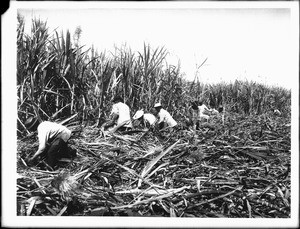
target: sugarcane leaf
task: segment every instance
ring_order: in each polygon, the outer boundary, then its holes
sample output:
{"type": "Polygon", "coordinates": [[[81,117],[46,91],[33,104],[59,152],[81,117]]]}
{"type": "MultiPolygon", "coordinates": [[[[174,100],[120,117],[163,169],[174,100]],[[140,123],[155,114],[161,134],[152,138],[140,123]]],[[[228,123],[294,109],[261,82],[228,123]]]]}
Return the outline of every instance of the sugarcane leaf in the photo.
{"type": "Polygon", "coordinates": [[[180,141],[180,139],[178,140],[168,148],[164,151],[162,152],[156,157],[152,160],[148,162],[146,166],[144,168],[141,173],[141,177],[143,178],[150,172],[153,167],[159,160],[173,149],[180,141]]]}

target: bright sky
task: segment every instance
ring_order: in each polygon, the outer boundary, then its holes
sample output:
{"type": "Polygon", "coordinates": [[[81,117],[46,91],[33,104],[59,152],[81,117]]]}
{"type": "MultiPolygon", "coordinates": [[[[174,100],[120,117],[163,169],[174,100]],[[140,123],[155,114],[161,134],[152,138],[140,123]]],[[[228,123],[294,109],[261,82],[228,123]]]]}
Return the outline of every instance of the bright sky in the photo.
{"type": "Polygon", "coordinates": [[[144,41],[154,48],[164,46],[169,52],[168,63],[175,64],[180,60],[182,69],[188,79],[193,80],[195,76],[196,64],[200,64],[207,57],[206,65],[200,68],[200,80],[207,82],[214,82],[227,81],[246,78],[269,84],[276,84],[290,88],[293,83],[291,69],[293,68],[292,53],[295,49],[292,36],[294,29],[291,18],[291,9],[282,7],[276,8],[247,8],[243,7],[235,8],[217,8],[211,7],[202,8],[195,4],[179,7],[170,7],[163,5],[163,7],[139,7],[127,5],[122,9],[118,5],[108,6],[104,8],[95,7],[91,8],[87,6],[79,8],[64,6],[53,9],[42,9],[37,7],[18,10],[25,18],[28,31],[32,17],[39,17],[46,21],[51,30],[58,27],[58,31],[69,29],[72,35],[78,25],[82,30],[81,44],[90,47],[92,43],[99,50],[113,51],[114,43],[118,46],[125,43],[134,50],[142,51],[144,41]]]}

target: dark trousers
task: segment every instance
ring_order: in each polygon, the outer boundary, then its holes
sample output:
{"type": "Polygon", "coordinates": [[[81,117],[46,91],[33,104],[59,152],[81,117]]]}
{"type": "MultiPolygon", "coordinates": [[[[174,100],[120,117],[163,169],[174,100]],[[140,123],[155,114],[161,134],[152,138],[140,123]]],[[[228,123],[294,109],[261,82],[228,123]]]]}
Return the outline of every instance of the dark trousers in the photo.
{"type": "Polygon", "coordinates": [[[73,150],[69,149],[68,144],[63,140],[59,138],[55,138],[50,144],[46,153],[46,161],[50,167],[51,166],[53,168],[61,158],[69,158],[74,157],[76,156],[76,152],[73,150]]]}
{"type": "Polygon", "coordinates": [[[123,126],[118,129],[118,130],[122,132],[125,131],[129,131],[133,129],[131,127],[127,127],[123,126]]]}
{"type": "Polygon", "coordinates": [[[160,130],[166,127],[167,127],[167,123],[163,122],[162,122],[158,124],[158,129],[160,130]]]}

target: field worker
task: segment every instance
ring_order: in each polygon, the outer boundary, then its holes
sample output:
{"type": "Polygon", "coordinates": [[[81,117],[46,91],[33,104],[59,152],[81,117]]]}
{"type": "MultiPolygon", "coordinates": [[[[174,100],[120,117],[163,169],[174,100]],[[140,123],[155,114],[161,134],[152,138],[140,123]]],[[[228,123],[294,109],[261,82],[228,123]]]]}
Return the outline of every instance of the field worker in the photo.
{"type": "Polygon", "coordinates": [[[219,114],[219,111],[214,108],[210,110],[211,114],[215,115],[219,114]]]}
{"type": "Polygon", "coordinates": [[[198,105],[197,101],[192,101],[190,102],[191,106],[190,104],[190,110],[189,108],[191,116],[190,117],[190,122],[192,123],[190,123],[193,127],[194,130],[196,128],[196,124],[198,119],[198,105]]]}
{"type": "Polygon", "coordinates": [[[60,124],[48,121],[45,121],[40,123],[37,118],[31,117],[25,121],[25,125],[28,130],[33,132],[37,130],[38,134],[39,147],[35,154],[27,161],[29,165],[33,163],[35,159],[39,156],[45,156],[46,162],[53,170],[60,158],[71,158],[76,156],[76,150],[72,149],[68,147],[68,141],[71,136],[71,131],[66,127],[60,124]]]}
{"type": "Polygon", "coordinates": [[[277,109],[276,109],[273,111],[274,115],[279,116],[281,115],[281,112],[277,109]]]}
{"type": "Polygon", "coordinates": [[[136,120],[140,122],[143,126],[148,128],[154,125],[156,121],[156,117],[153,114],[149,113],[144,113],[143,109],[139,110],[138,110],[133,117],[133,120],[136,120]]]}
{"type": "Polygon", "coordinates": [[[103,130],[112,126],[116,125],[117,129],[122,130],[132,129],[132,124],[130,114],[130,110],[128,106],[124,103],[121,97],[118,96],[113,99],[113,104],[112,109],[110,115],[110,120],[102,125],[101,128],[103,130]]]}
{"type": "Polygon", "coordinates": [[[205,104],[204,105],[202,101],[199,101],[198,112],[198,117],[201,121],[201,119],[205,119],[208,120],[209,118],[209,116],[205,114],[203,113],[207,111],[210,112],[211,110],[210,108],[209,110],[205,104]]]}
{"type": "Polygon", "coordinates": [[[193,118],[196,118],[198,114],[198,105],[197,101],[191,101],[190,103],[191,105],[190,106],[192,113],[193,118]]]}
{"type": "Polygon", "coordinates": [[[218,108],[218,112],[221,113],[222,113],[224,109],[222,105],[221,104],[218,108]]]}
{"type": "Polygon", "coordinates": [[[155,109],[157,114],[158,120],[156,121],[156,125],[158,125],[158,128],[161,129],[168,127],[174,128],[173,127],[177,126],[177,122],[173,119],[169,112],[162,108],[161,104],[160,103],[156,103],[154,106],[155,109]]]}

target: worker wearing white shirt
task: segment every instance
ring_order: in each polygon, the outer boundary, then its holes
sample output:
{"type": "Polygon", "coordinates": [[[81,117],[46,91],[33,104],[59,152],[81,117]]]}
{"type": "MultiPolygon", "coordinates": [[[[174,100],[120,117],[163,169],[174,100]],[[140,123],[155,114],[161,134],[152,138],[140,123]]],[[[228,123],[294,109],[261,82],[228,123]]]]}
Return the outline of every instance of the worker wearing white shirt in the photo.
{"type": "Polygon", "coordinates": [[[198,118],[201,119],[203,118],[207,120],[209,119],[209,116],[203,113],[206,111],[208,111],[208,112],[212,110],[208,109],[206,105],[202,103],[204,102],[200,101],[199,103],[198,110],[198,114],[199,114],[198,118]]]}
{"type": "Polygon", "coordinates": [[[219,111],[213,108],[212,110],[211,108],[211,114],[216,115],[220,114],[219,113],[219,111]]]}
{"type": "Polygon", "coordinates": [[[156,117],[153,114],[149,113],[144,113],[143,109],[139,110],[138,110],[133,117],[133,120],[137,120],[145,127],[149,127],[154,125],[156,121],[156,117]]]}
{"type": "Polygon", "coordinates": [[[198,120],[199,113],[198,102],[196,101],[192,101],[191,100],[189,109],[190,111],[190,119],[188,125],[192,125],[192,126],[195,131],[196,127],[196,124],[198,120]]]}
{"type": "Polygon", "coordinates": [[[177,126],[177,123],[170,114],[169,112],[163,109],[160,103],[156,103],[154,107],[156,110],[158,118],[157,124],[159,125],[159,129],[162,129],[166,127],[173,127],[177,126]]]}
{"type": "Polygon", "coordinates": [[[39,146],[38,149],[34,155],[28,160],[29,165],[40,155],[46,155],[46,161],[51,168],[54,168],[60,158],[69,157],[75,157],[77,153],[73,150],[68,148],[67,143],[71,135],[71,131],[66,127],[60,124],[48,121],[45,121],[40,123],[37,118],[32,117],[26,120],[25,125],[29,131],[37,131],[38,133],[39,146]]]}
{"type": "Polygon", "coordinates": [[[102,128],[107,128],[112,126],[116,124],[119,128],[123,129],[132,128],[132,124],[130,114],[130,110],[129,108],[123,101],[120,97],[116,97],[112,102],[114,103],[110,114],[111,118],[111,120],[107,122],[102,125],[102,128]]]}

